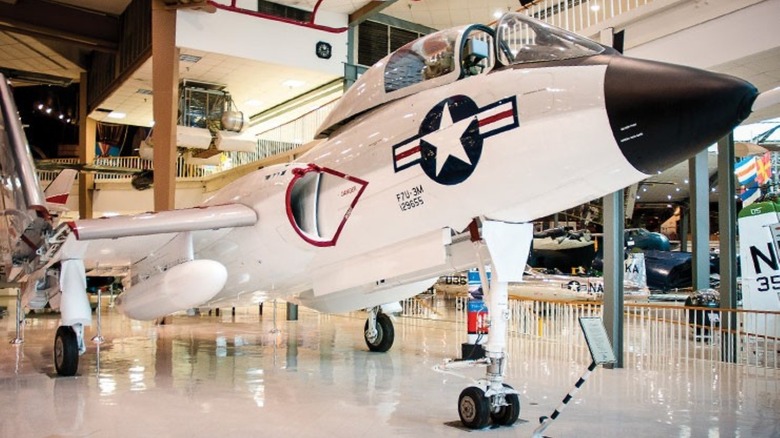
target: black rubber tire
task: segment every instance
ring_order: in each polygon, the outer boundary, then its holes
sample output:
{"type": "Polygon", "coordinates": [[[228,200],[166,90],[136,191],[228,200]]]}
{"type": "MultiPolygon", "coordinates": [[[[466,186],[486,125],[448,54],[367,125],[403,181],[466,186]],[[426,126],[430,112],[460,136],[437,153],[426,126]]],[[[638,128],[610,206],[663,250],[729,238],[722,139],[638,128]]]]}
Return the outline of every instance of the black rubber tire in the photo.
{"type": "Polygon", "coordinates": [[[78,369],[79,355],[78,342],[76,334],[71,326],[60,326],[57,330],[55,337],[54,348],[54,361],[57,374],[61,376],[71,376],[75,375],[78,369]]]}
{"type": "Polygon", "coordinates": [[[469,429],[481,429],[487,426],[490,419],[490,405],[489,401],[485,396],[484,391],[480,388],[472,386],[464,389],[459,396],[458,405],[458,411],[462,424],[469,429]]]}
{"type": "Polygon", "coordinates": [[[373,340],[369,340],[365,334],[368,329],[368,319],[364,326],[364,339],[370,351],[375,352],[386,352],[391,348],[394,342],[394,327],[391,318],[383,313],[378,313],[376,317],[377,328],[377,337],[373,340]]]}
{"type": "MultiPolygon", "coordinates": [[[[506,394],[505,399],[508,405],[500,407],[497,412],[491,412],[490,417],[494,424],[502,426],[511,426],[518,420],[521,407],[518,395],[516,394],[506,394]]],[[[503,386],[509,389],[514,389],[505,383],[503,386]]]]}

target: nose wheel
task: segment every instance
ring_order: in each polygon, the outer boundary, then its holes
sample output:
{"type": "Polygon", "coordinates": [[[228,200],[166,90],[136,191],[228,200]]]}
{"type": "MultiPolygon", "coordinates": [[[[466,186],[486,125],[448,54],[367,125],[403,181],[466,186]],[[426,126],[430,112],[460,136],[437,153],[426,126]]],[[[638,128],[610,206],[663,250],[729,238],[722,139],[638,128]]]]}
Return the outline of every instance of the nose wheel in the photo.
{"type": "Polygon", "coordinates": [[[484,391],[480,388],[472,386],[464,389],[459,396],[458,407],[459,414],[462,424],[466,427],[472,429],[481,429],[488,425],[490,418],[490,405],[489,401],[485,396],[484,391]]]}
{"type": "Polygon", "coordinates": [[[483,429],[491,422],[498,426],[511,426],[518,420],[520,411],[520,399],[511,386],[503,384],[504,392],[498,392],[489,396],[490,390],[486,393],[482,388],[475,386],[465,388],[459,396],[458,407],[459,416],[463,425],[470,429],[483,429]]]}
{"type": "MultiPolygon", "coordinates": [[[[521,408],[519,398],[515,392],[503,393],[504,402],[505,404],[497,406],[494,410],[491,411],[490,417],[494,424],[502,426],[511,426],[518,420],[521,408]]],[[[513,391],[513,389],[510,385],[502,384],[505,390],[513,391]]],[[[500,404],[499,400],[498,402],[493,405],[500,404]]]]}

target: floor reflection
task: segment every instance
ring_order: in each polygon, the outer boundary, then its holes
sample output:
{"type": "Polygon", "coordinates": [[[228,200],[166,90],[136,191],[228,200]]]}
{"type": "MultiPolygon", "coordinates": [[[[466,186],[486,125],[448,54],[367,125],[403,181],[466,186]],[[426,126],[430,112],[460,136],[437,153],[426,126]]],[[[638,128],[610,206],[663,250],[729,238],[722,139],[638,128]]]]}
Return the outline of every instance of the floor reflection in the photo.
{"type": "MultiPolygon", "coordinates": [[[[55,379],[51,351],[58,318],[56,314],[31,315],[25,322],[25,342],[20,346],[0,345],[0,400],[5,408],[0,420],[0,437],[85,436],[277,436],[312,437],[368,435],[374,436],[464,436],[468,433],[443,424],[457,419],[456,403],[459,392],[485,370],[464,370],[465,378],[437,373],[432,368],[446,358],[457,357],[466,337],[464,321],[457,315],[437,321],[412,318],[396,318],[396,344],[387,355],[367,352],[362,336],[365,315],[324,315],[301,308],[298,321],[286,321],[281,307],[274,325],[269,305],[261,318],[256,307],[218,316],[173,316],[166,325],[131,321],[105,308],[102,319],[103,345],[89,344],[76,377],[55,379]]],[[[679,436],[780,436],[780,378],[777,371],[703,361],[640,356],[623,370],[597,369],[557,422],[545,432],[550,436],[617,436],[628,430],[636,437],[679,436]]],[[[587,367],[590,360],[587,350],[570,343],[552,342],[525,334],[510,337],[507,381],[521,393],[523,423],[513,428],[486,431],[495,436],[530,436],[539,416],[549,415],[587,367]]],[[[13,319],[2,318],[0,328],[6,342],[14,337],[13,319]]],[[[88,337],[94,336],[94,327],[87,330],[88,337]]]]}

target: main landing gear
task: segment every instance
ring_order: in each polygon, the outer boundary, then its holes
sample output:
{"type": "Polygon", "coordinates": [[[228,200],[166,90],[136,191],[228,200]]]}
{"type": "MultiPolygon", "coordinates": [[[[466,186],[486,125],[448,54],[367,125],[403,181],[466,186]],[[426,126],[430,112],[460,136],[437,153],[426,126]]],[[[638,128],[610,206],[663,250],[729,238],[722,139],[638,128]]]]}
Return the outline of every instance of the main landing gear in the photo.
{"type": "Polygon", "coordinates": [[[518,393],[510,386],[503,382],[506,364],[506,353],[507,324],[510,315],[508,303],[508,281],[522,281],[522,273],[527,259],[532,237],[532,229],[530,224],[513,224],[490,221],[483,221],[481,231],[475,220],[470,229],[476,252],[481,282],[488,306],[490,321],[490,331],[486,351],[486,358],[475,362],[487,366],[486,376],[461,392],[458,401],[458,414],[464,426],[471,429],[480,429],[485,427],[492,421],[494,425],[511,426],[517,421],[521,409],[518,393]],[[492,277],[489,282],[485,269],[488,259],[491,268],[492,277]]]}
{"type": "Polygon", "coordinates": [[[91,324],[92,312],[86,292],[86,280],[83,260],[77,259],[61,260],[59,283],[61,294],[59,306],[61,316],[61,325],[57,330],[54,342],[54,356],[55,368],[59,376],[73,376],[78,372],[79,356],[86,352],[86,346],[84,340],[84,327],[91,324]]]}
{"type": "Polygon", "coordinates": [[[79,326],[60,326],[57,330],[55,337],[54,348],[54,356],[55,368],[59,376],[71,376],[75,375],[78,369],[80,347],[79,346],[79,338],[76,331],[82,328],[79,326]]]}
{"type": "Polygon", "coordinates": [[[380,307],[375,307],[369,310],[369,315],[364,327],[364,339],[370,351],[377,352],[386,352],[392,347],[394,340],[394,327],[392,321],[389,316],[382,312],[380,307]]]}

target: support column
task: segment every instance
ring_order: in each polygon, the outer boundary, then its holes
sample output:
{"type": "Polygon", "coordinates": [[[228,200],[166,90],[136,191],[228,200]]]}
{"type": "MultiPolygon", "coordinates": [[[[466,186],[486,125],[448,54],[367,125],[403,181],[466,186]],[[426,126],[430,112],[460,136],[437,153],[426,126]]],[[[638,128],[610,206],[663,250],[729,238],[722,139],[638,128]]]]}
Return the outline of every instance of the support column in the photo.
{"type": "MultiPolygon", "coordinates": [[[[88,117],[87,95],[88,83],[88,77],[87,73],[81,73],[80,77],[79,94],[79,141],[78,156],[79,162],[91,164],[94,160],[95,156],[96,140],[96,121],[88,117]]],[[[79,214],[79,219],[88,219],[93,217],[93,204],[94,174],[90,173],[81,173],[78,178],[79,214]]]]}
{"type": "Polygon", "coordinates": [[[290,321],[297,321],[298,319],[298,305],[293,303],[287,302],[287,320],[290,321]]]}
{"type": "Polygon", "coordinates": [[[710,270],[709,255],[709,193],[708,151],[704,150],[699,153],[689,160],[689,167],[690,219],[692,238],[692,284],[693,290],[709,288],[709,274],[710,270]]]}
{"type": "MultiPolygon", "coordinates": [[[[617,361],[608,368],[623,368],[623,323],[624,289],[623,279],[624,269],[624,225],[625,221],[624,200],[624,190],[621,189],[602,198],[603,206],[604,238],[603,245],[604,289],[603,319],[608,336],[612,344],[617,361]]],[[[612,47],[614,40],[614,28],[607,28],[600,31],[600,43],[612,47]]]]}
{"type": "Polygon", "coordinates": [[[679,225],[680,231],[679,235],[680,241],[680,251],[687,252],[688,250],[689,218],[689,206],[681,205],[680,208],[680,220],[679,225]]]}
{"type": "MultiPolygon", "coordinates": [[[[735,187],[733,172],[735,159],[733,134],[731,133],[718,141],[718,197],[719,213],[718,224],[719,230],[720,262],[720,306],[724,309],[735,309],[737,305],[736,262],[736,242],[735,238],[736,222],[735,187]]],[[[734,313],[722,315],[721,327],[723,330],[722,357],[723,362],[736,362],[736,318],[734,313]]]]}
{"type": "Polygon", "coordinates": [[[604,291],[603,318],[606,330],[613,347],[617,361],[610,368],[623,368],[623,323],[624,289],[623,279],[624,275],[624,194],[622,189],[603,197],[604,236],[603,249],[604,281],[604,291]]]}
{"type": "Polygon", "coordinates": [[[178,107],[179,50],[175,46],[176,24],[176,10],[166,10],[163,0],[152,0],[152,57],[153,111],[155,124],[152,138],[154,146],[153,162],[154,166],[154,210],[159,211],[175,209],[176,128],[178,107]]]}

